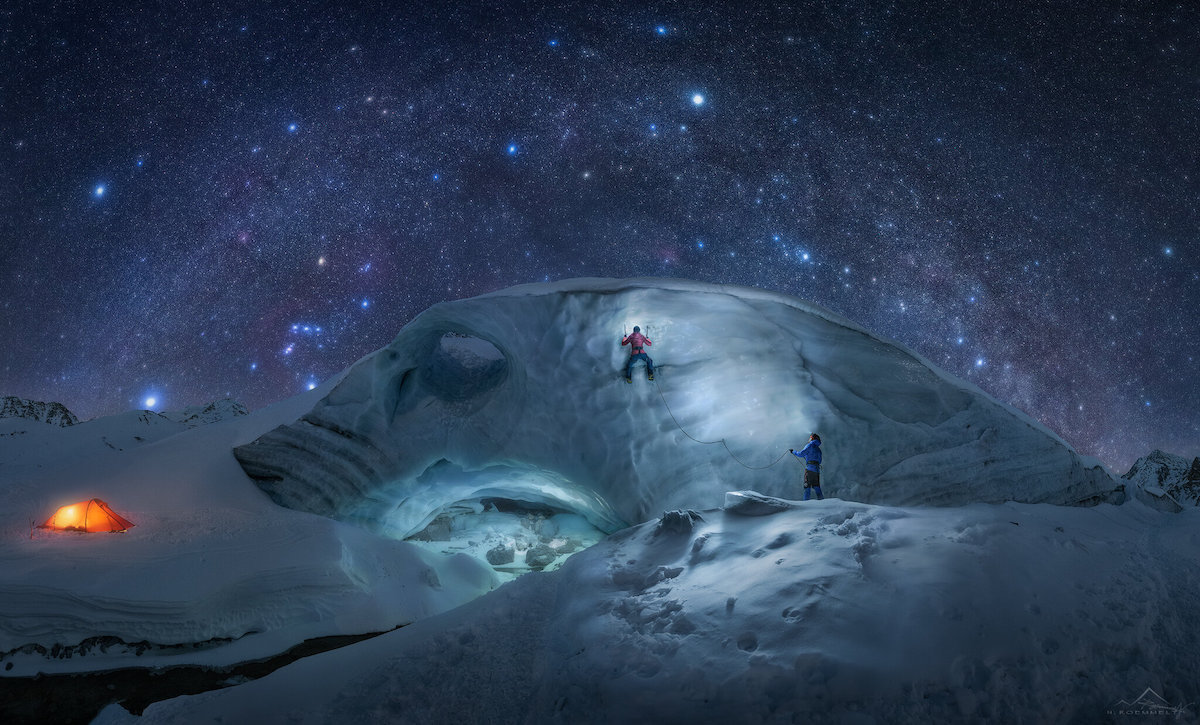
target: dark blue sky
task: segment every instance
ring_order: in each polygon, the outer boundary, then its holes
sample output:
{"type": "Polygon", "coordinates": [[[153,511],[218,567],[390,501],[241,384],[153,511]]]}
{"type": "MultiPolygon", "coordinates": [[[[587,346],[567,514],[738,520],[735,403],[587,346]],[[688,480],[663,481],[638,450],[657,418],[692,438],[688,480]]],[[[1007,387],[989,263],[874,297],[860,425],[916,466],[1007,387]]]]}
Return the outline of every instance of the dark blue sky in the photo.
{"type": "Polygon", "coordinates": [[[384,3],[332,10],[323,3],[265,3],[245,14],[192,2],[136,12],[98,4],[21,3],[0,13],[0,332],[0,393],[62,402],[84,418],[136,407],[178,408],[229,395],[255,408],[306,389],[390,341],[403,324],[430,304],[526,282],[580,276],[668,276],[765,287],[815,301],[902,343],[1042,421],[1080,449],[1123,470],[1151,447],[1199,455],[1200,256],[1200,11],[1194,3],[1100,3],[659,3],[612,6],[518,3],[384,3]]]}

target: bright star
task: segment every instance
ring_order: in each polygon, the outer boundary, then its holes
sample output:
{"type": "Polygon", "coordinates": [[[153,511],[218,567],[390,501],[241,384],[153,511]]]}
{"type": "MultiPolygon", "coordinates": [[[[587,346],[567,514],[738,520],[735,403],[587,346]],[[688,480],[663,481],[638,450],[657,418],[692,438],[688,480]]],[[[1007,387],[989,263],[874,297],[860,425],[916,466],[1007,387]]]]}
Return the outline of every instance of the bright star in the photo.
{"type": "Polygon", "coordinates": [[[516,144],[510,144],[507,148],[507,152],[509,156],[514,156],[518,153],[518,148],[516,144]]]}
{"type": "Polygon", "coordinates": [[[153,396],[150,396],[144,399],[144,405],[146,409],[152,409],[156,406],[157,402],[157,398],[153,396]]]}
{"type": "Polygon", "coordinates": [[[363,299],[361,302],[361,307],[364,309],[368,309],[370,305],[370,303],[369,299],[363,299]]]}
{"type": "Polygon", "coordinates": [[[655,28],[656,33],[661,36],[667,35],[668,31],[667,27],[663,25],[660,25],[655,28]]]}
{"type": "Polygon", "coordinates": [[[984,366],[986,361],[982,358],[978,358],[975,362],[975,367],[980,368],[984,366]]]}
{"type": "Polygon", "coordinates": [[[294,122],[289,124],[287,128],[289,132],[294,133],[298,130],[298,124],[294,122]]]}
{"type": "Polygon", "coordinates": [[[94,190],[94,195],[97,197],[102,197],[106,191],[106,187],[103,185],[97,185],[94,190]]]}
{"type": "Polygon", "coordinates": [[[704,104],[706,99],[701,93],[695,93],[692,97],[692,103],[696,106],[700,106],[704,104]]]}

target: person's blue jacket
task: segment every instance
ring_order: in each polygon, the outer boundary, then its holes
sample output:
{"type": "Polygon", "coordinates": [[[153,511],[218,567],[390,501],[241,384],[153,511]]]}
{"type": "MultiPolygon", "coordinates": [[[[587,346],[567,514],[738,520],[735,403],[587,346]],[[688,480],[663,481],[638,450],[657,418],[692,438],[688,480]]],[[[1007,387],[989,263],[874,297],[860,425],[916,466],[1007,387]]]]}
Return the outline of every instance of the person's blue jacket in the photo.
{"type": "Polygon", "coordinates": [[[808,470],[819,473],[822,456],[819,440],[810,440],[806,446],[800,451],[793,451],[794,455],[806,461],[806,470],[808,470]]]}

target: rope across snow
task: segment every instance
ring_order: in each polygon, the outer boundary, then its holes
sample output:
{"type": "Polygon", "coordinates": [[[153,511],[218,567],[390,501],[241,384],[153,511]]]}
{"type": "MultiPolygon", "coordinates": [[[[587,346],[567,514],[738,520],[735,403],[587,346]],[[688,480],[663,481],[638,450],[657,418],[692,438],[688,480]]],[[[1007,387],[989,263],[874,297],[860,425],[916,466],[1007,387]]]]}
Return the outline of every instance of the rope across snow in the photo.
{"type": "Polygon", "coordinates": [[[765,466],[751,466],[742,461],[728,446],[725,438],[713,441],[706,441],[698,439],[686,431],[675,416],[668,403],[662,390],[657,381],[653,381],[656,389],[668,413],[677,427],[686,437],[695,442],[704,445],[713,445],[718,444],[722,445],[733,460],[740,465],[750,470],[767,470],[780,462],[786,454],[786,452],[782,454],[769,464],[765,466]]]}

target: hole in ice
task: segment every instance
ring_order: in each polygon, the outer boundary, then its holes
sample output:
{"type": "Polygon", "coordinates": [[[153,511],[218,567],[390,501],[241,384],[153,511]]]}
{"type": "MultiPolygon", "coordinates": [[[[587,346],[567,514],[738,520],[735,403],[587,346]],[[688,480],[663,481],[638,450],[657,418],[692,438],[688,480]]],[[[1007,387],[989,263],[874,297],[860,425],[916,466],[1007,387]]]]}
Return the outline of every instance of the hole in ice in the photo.
{"type": "Polygon", "coordinates": [[[357,512],[349,515],[376,532],[413,543],[440,554],[466,554],[489,564],[505,581],[527,572],[557,568],[571,554],[595,544],[609,534],[628,526],[605,500],[592,489],[577,484],[555,472],[521,464],[494,464],[479,468],[467,468],[446,458],[431,463],[419,477],[397,481],[393,488],[381,490],[357,512]]]}
{"type": "Polygon", "coordinates": [[[538,503],[500,497],[489,496],[476,499],[459,501],[444,508],[426,527],[406,539],[411,542],[442,554],[464,553],[485,561],[506,581],[529,571],[546,571],[557,569],[569,556],[593,545],[605,537],[605,533],[579,514],[538,503]]]}
{"type": "Polygon", "coordinates": [[[456,332],[448,332],[443,334],[425,366],[423,378],[426,384],[433,393],[444,400],[453,401],[465,400],[491,389],[504,380],[508,364],[503,353],[492,343],[484,339],[456,332]]]}

